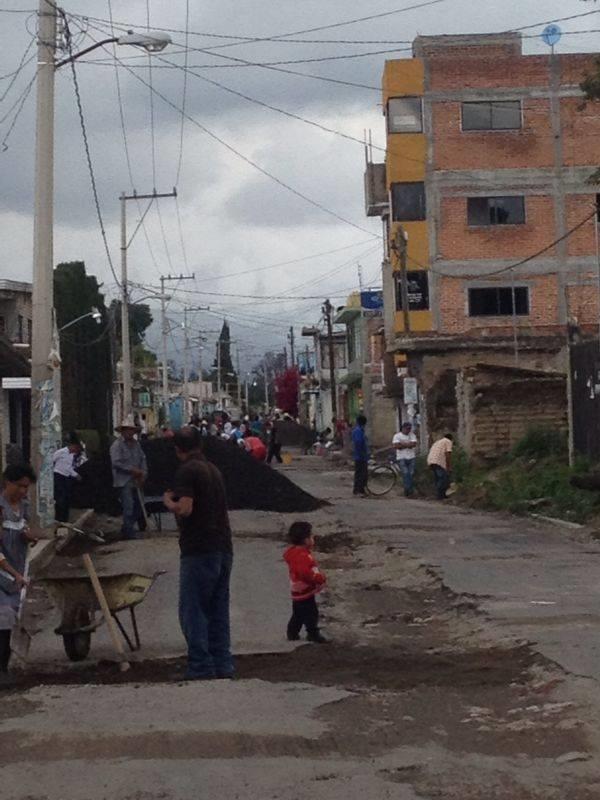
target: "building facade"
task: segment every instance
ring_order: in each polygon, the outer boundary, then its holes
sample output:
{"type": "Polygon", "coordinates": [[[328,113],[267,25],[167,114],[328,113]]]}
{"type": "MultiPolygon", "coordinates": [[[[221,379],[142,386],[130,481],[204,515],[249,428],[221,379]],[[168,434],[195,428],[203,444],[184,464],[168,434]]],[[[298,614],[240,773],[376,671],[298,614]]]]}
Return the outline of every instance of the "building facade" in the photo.
{"type": "Polygon", "coordinates": [[[414,58],[386,62],[383,79],[383,98],[387,137],[386,164],[367,164],[367,214],[383,216],[386,243],[383,271],[387,348],[394,356],[396,368],[418,378],[423,426],[430,436],[438,432],[436,402],[452,402],[458,370],[479,362],[533,369],[566,371],[567,330],[574,325],[584,332],[597,327],[599,315],[596,186],[589,181],[599,164],[600,109],[592,103],[582,108],[581,81],[595,68],[593,55],[523,55],[521,34],[417,37],[413,45],[414,58]]]}

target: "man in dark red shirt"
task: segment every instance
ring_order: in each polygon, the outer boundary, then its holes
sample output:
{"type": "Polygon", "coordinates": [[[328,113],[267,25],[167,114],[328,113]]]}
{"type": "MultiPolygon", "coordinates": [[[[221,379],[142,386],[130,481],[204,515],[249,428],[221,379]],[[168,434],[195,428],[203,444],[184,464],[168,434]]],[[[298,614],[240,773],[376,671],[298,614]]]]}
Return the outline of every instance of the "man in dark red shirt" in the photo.
{"type": "Polygon", "coordinates": [[[188,665],[186,679],[232,678],[234,671],[230,642],[229,585],[233,559],[231,530],[229,520],[224,482],[218,469],[205,459],[200,449],[201,439],[198,431],[191,427],[185,427],[176,433],[173,439],[177,456],[182,463],[174,477],[172,488],[164,494],[164,504],[176,517],[180,533],[179,542],[181,554],[179,612],[180,623],[188,646],[188,665]]]}

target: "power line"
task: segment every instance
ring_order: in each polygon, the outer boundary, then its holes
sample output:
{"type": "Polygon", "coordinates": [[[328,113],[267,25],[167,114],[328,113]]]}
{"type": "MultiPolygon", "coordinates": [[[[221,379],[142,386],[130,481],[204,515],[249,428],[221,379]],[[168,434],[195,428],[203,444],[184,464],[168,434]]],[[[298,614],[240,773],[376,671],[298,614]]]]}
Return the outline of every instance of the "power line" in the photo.
{"type": "Polygon", "coordinates": [[[505,32],[515,32],[526,30],[544,25],[576,19],[600,13],[600,8],[593,11],[584,12],[577,14],[559,18],[543,21],[522,26],[504,31],[505,32]]]}
{"type": "MultiPolygon", "coordinates": [[[[389,11],[317,27],[265,37],[244,37],[204,32],[189,31],[189,35],[203,36],[210,38],[216,38],[237,39],[246,43],[253,43],[279,41],[288,37],[327,30],[387,17],[437,4],[448,0],[429,0],[421,3],[389,11]]],[[[108,20],[99,17],[71,14],[74,16],[88,21],[103,22],[108,20]]],[[[135,22],[120,22],[114,24],[126,31],[130,28],[135,27],[135,22]]],[[[170,28],[161,28],[162,31],[172,33],[186,33],[186,30],[170,28]]]]}
{"type": "MultiPolygon", "coordinates": [[[[118,104],[120,123],[124,147],[127,168],[131,190],[135,191],[135,184],[128,142],[124,112],[121,87],[118,64],[115,59],[114,66],[118,104]]],[[[150,241],[149,235],[145,223],[145,219],[142,222],[142,228],[148,251],[157,273],[160,274],[160,269],[150,241]]],[[[114,29],[112,25],[112,0],[107,0],[108,4],[108,9],[111,22],[111,36],[114,36],[114,29]]],[[[137,201],[138,212],[141,217],[141,204],[137,201]]],[[[116,44],[113,42],[113,53],[116,59],[116,44]]]]}
{"type": "MultiPolygon", "coordinates": [[[[25,89],[18,101],[18,106],[11,122],[0,144],[1,151],[5,153],[8,148],[8,141],[23,110],[37,78],[37,71],[25,89]]],[[[0,122],[1,123],[5,121],[6,115],[0,122]]]]}
{"type": "Polygon", "coordinates": [[[224,275],[212,276],[201,280],[213,282],[269,270],[303,262],[309,260],[329,255],[365,244],[371,240],[363,240],[357,243],[311,255],[285,261],[258,268],[253,268],[234,273],[228,273],[224,275]]]}
{"type": "MultiPolygon", "coordinates": [[[[281,179],[276,176],[239,151],[186,112],[184,117],[211,138],[216,141],[239,158],[276,183],[298,197],[327,214],[352,227],[378,239],[382,237],[345,218],[299,191],[295,189],[281,179]]],[[[181,114],[183,110],[152,86],[152,91],[165,103],[181,114]]],[[[128,71],[140,82],[148,87],[148,83],[142,78],[117,59],[124,69],[128,71]]]]}
{"type": "Polygon", "coordinates": [[[76,100],[79,119],[83,140],[86,159],[92,190],[93,198],[106,255],[112,275],[118,286],[120,285],[112,260],[108,244],[102,213],[100,206],[96,182],[88,139],[80,92],[75,63],[73,57],[72,38],[68,22],[65,15],[61,14],[64,21],[66,42],[70,58],[71,58],[70,64],[76,100]]]}
{"type": "MultiPolygon", "coordinates": [[[[489,272],[473,274],[466,276],[443,272],[432,267],[429,269],[436,274],[446,277],[458,278],[471,277],[489,277],[504,273],[511,270],[516,269],[534,260],[553,248],[558,244],[571,236],[591,219],[598,214],[598,210],[595,206],[594,211],[569,230],[564,234],[531,255],[524,258],[519,261],[499,269],[489,272]]],[[[418,264],[412,257],[410,260],[418,264]]]]}
{"type": "Polygon", "coordinates": [[[185,116],[187,96],[187,73],[189,50],[189,31],[188,33],[190,11],[189,0],[185,0],[185,27],[186,31],[185,38],[185,44],[186,50],[184,60],[184,70],[182,92],[182,108],[180,132],[179,153],[176,175],[175,186],[179,185],[183,157],[184,137],[185,116]]]}

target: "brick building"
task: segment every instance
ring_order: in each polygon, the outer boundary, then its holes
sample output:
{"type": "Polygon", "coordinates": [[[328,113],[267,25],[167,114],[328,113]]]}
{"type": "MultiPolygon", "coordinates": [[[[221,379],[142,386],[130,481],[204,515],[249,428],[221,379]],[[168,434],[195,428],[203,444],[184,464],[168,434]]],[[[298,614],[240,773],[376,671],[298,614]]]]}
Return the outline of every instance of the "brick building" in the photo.
{"type": "Polygon", "coordinates": [[[588,181],[600,164],[600,108],[593,103],[582,108],[581,81],[595,65],[592,55],[523,55],[520,33],[418,37],[413,44],[414,58],[386,62],[383,79],[383,96],[387,135],[386,165],[368,163],[366,176],[367,214],[383,217],[386,243],[383,270],[387,346],[397,366],[419,379],[423,431],[431,436],[439,431],[435,398],[451,403],[458,371],[476,362],[564,372],[567,324],[577,324],[583,332],[597,327],[599,314],[596,195],[599,190],[588,181]],[[403,313],[403,296],[408,298],[409,315],[403,313]]]}

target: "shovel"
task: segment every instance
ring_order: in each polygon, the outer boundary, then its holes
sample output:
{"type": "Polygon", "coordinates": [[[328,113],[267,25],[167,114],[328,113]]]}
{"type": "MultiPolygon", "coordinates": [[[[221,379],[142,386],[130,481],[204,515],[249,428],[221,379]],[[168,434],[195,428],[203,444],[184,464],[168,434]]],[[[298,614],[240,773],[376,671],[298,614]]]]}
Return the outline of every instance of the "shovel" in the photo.
{"type": "Polygon", "coordinates": [[[20,601],[16,624],[11,635],[11,650],[18,658],[25,662],[27,661],[32,639],[31,635],[24,626],[25,606],[26,601],[30,568],[30,549],[28,547],[23,575],[26,581],[22,587],[20,593],[20,601]]]}

